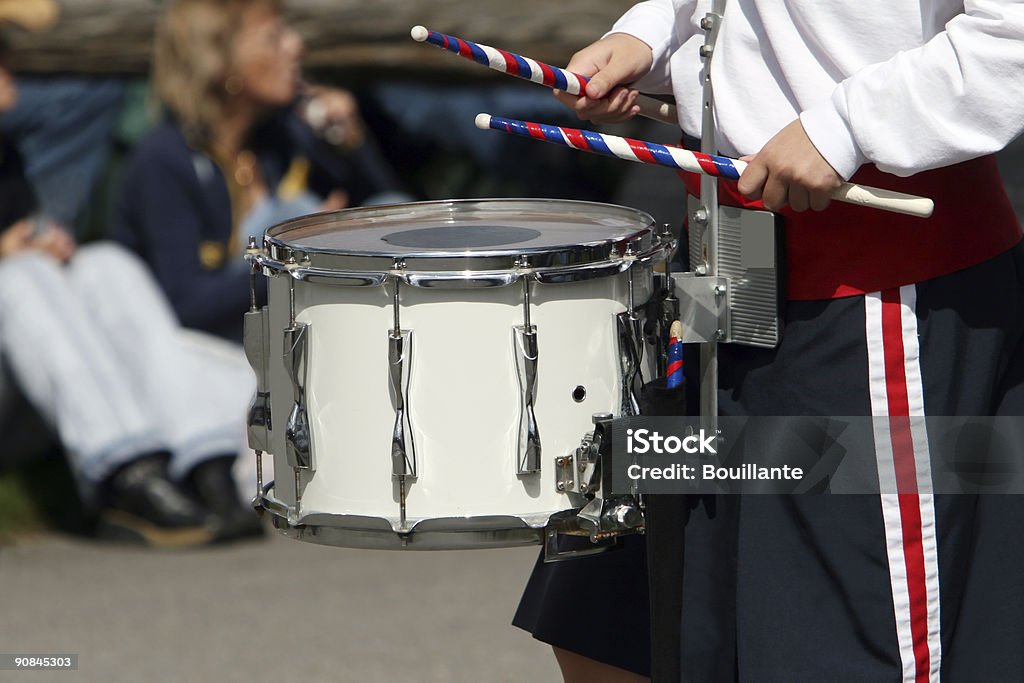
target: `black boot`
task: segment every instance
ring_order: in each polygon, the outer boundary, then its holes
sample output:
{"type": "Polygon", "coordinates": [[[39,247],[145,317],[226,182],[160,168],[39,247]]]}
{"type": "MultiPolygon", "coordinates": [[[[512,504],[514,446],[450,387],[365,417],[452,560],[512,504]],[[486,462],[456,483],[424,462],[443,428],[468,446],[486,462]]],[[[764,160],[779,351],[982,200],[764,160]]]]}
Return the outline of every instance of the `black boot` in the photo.
{"type": "Polygon", "coordinates": [[[211,459],[195,467],[188,479],[200,500],[211,510],[217,541],[230,541],[262,536],[264,530],[259,518],[252,508],[241,501],[232,471],[235,456],[224,456],[211,459]]]}
{"type": "Polygon", "coordinates": [[[98,534],[103,538],[140,543],[157,547],[182,547],[206,544],[213,540],[214,533],[207,510],[167,477],[167,463],[169,456],[165,453],[143,455],[123,466],[108,479],[101,488],[98,534]]]}

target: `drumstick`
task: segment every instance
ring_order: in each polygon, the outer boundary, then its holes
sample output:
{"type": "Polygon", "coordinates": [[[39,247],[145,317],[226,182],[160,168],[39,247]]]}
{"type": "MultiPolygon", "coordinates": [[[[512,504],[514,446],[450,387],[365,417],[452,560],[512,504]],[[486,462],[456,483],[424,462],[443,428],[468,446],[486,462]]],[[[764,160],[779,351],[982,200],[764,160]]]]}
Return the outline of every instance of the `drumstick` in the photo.
{"type": "MultiPolygon", "coordinates": [[[[680,148],[589,131],[496,117],[481,112],[475,119],[476,126],[481,129],[490,129],[560,144],[575,149],[637,162],[657,165],[734,180],[738,180],[747,164],[741,160],[689,151],[680,148]]],[[[931,216],[935,203],[930,199],[907,194],[845,182],[831,196],[834,200],[924,218],[931,216]]]]}
{"type": "MultiPolygon", "coordinates": [[[[410,31],[411,37],[418,42],[426,42],[451,52],[497,71],[578,96],[583,93],[590,78],[513,53],[429,30],[422,26],[415,26],[410,31]]],[[[675,106],[642,95],[637,98],[636,103],[640,108],[639,115],[658,121],[678,126],[675,106]]]]}

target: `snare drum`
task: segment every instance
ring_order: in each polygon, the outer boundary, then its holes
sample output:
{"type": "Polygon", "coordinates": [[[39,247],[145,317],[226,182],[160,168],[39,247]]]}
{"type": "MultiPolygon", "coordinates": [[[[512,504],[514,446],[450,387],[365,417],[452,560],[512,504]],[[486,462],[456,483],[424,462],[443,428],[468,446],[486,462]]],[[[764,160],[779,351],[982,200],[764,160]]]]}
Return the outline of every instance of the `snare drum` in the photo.
{"type": "Polygon", "coordinates": [[[346,547],[473,548],[539,543],[552,515],[584,505],[588,500],[562,458],[578,450],[595,413],[630,414],[635,410],[634,390],[644,372],[637,312],[652,294],[654,270],[666,259],[673,242],[655,233],[651,217],[634,209],[591,203],[554,200],[459,200],[360,208],[299,218],[268,229],[262,245],[251,244],[249,259],[255,274],[268,280],[268,306],[247,316],[246,349],[261,384],[249,424],[251,447],[273,453],[275,481],[264,486],[256,505],[270,512],[278,529],[297,538],[346,547]]]}

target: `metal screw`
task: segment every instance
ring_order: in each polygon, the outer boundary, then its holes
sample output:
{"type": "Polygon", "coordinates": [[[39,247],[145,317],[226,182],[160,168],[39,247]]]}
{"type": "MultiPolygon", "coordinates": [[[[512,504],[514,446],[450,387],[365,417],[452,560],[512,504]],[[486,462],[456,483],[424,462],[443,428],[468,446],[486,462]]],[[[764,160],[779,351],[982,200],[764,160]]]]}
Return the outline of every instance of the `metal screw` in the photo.
{"type": "Polygon", "coordinates": [[[709,216],[708,211],[704,208],[698,208],[693,214],[692,219],[695,223],[702,224],[706,224],[708,220],[709,216]]]}
{"type": "Polygon", "coordinates": [[[715,285],[713,289],[715,295],[721,297],[726,293],[726,287],[723,285],[715,285]]]}
{"type": "Polygon", "coordinates": [[[556,461],[556,466],[560,468],[564,467],[566,463],[566,458],[561,456],[556,458],[555,463],[556,461]]]}
{"type": "Polygon", "coordinates": [[[587,493],[589,490],[589,486],[586,484],[581,484],[580,487],[580,492],[583,493],[587,493]]]}
{"type": "Polygon", "coordinates": [[[714,26],[714,19],[712,14],[708,14],[700,20],[700,25],[701,29],[707,31],[711,30],[714,26]]]}
{"type": "Polygon", "coordinates": [[[714,48],[710,45],[701,45],[699,52],[700,56],[705,59],[711,57],[713,53],[714,48]]]}
{"type": "Polygon", "coordinates": [[[708,274],[708,269],[705,263],[697,266],[695,270],[696,275],[700,276],[704,276],[708,274]]]}
{"type": "Polygon", "coordinates": [[[721,329],[717,329],[714,334],[714,338],[717,340],[724,340],[726,336],[725,331],[721,329]]]}
{"type": "Polygon", "coordinates": [[[562,482],[558,482],[556,487],[558,491],[564,491],[566,487],[566,484],[562,482]]]}

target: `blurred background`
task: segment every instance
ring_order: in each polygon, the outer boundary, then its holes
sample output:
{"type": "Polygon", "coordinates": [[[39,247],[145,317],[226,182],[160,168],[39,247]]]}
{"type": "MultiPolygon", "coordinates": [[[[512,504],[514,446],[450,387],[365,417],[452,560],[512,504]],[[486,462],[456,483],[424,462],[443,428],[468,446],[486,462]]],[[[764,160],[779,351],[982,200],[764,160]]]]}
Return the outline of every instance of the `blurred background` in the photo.
{"type": "MultiPolygon", "coordinates": [[[[244,681],[258,676],[307,681],[559,681],[549,649],[508,625],[536,555],[535,548],[445,553],[389,553],[318,547],[277,538],[175,552],[145,550],[95,542],[94,520],[84,508],[56,437],[31,408],[0,390],[0,585],[6,617],[0,625],[0,653],[79,654],[80,670],[47,679],[244,681]]],[[[304,77],[310,81],[351,91],[369,132],[410,198],[506,197],[565,198],[624,204],[650,212],[657,222],[680,226],[684,213],[682,187],[670,171],[608,159],[474,128],[477,112],[571,126],[581,125],[545,88],[505,76],[409,38],[409,28],[416,24],[562,66],[574,52],[602,34],[632,1],[501,3],[485,0],[287,0],[285,15],[305,40],[304,77]]],[[[58,0],[55,21],[13,22],[0,26],[27,114],[17,109],[0,116],[0,128],[24,134],[23,156],[48,168],[52,212],[70,204],[66,221],[81,244],[108,238],[126,167],[135,147],[160,120],[149,77],[155,24],[167,4],[156,0],[58,0]],[[76,131],[79,148],[63,146],[67,158],[57,156],[48,125],[76,131]]],[[[999,159],[1018,216],[1024,214],[1024,144],[1018,139],[999,159]]],[[[638,119],[607,132],[661,142],[678,143],[677,129],[638,119]]],[[[0,0],[9,7],[30,0],[0,0]]]]}
{"type": "MultiPolygon", "coordinates": [[[[427,553],[360,551],[308,545],[272,535],[247,542],[174,551],[110,544],[95,538],[95,518],[83,504],[56,435],[30,406],[0,390],[0,584],[8,617],[0,627],[0,653],[79,653],[79,672],[37,674],[50,680],[243,681],[261,678],[316,681],[560,681],[550,649],[509,624],[537,554],[537,548],[427,553]]],[[[288,0],[286,18],[305,40],[304,79],[352,92],[368,130],[412,199],[475,197],[554,197],[626,204],[649,211],[658,221],[679,225],[683,217],[682,189],[673,173],[476,129],[472,120],[478,112],[564,125],[581,125],[542,87],[505,76],[409,38],[409,29],[416,24],[560,65],[603,32],[631,2],[502,4],[497,2],[373,0],[288,0]]],[[[0,117],[0,128],[17,132],[28,164],[41,157],[51,185],[52,211],[63,212],[80,244],[109,239],[126,168],[135,148],[161,119],[150,78],[154,27],[168,3],[151,0],[60,0],[57,22],[31,30],[15,22],[0,26],[21,97],[20,107],[0,117]],[[61,141],[44,130],[50,125],[77,133],[64,159],[46,160],[61,141]]],[[[609,131],[674,144],[680,135],[672,127],[641,120],[609,131]]]]}

